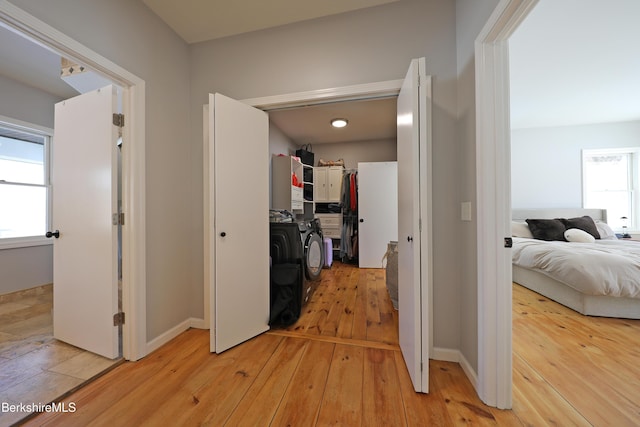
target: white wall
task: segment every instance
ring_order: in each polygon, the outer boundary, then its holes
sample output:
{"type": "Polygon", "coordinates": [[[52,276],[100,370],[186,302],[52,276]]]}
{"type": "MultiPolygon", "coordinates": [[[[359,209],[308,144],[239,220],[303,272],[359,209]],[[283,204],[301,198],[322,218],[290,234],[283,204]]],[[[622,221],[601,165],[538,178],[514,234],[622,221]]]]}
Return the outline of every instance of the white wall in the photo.
{"type": "MultiPolygon", "coordinates": [[[[52,253],[52,245],[39,246],[0,250],[0,270],[2,278],[0,282],[0,294],[8,293],[30,288],[53,282],[52,253]]],[[[54,104],[61,100],[53,95],[4,77],[0,75],[0,115],[36,125],[53,128],[53,120],[54,104]]]]}
{"type": "MultiPolygon", "coordinates": [[[[405,0],[390,4],[193,45],[190,49],[192,110],[200,111],[208,93],[217,91],[237,99],[242,99],[405,78],[410,59],[425,56],[427,64],[427,74],[433,75],[433,98],[434,214],[434,276],[435,346],[447,348],[460,348],[459,311],[459,244],[449,234],[459,226],[452,212],[458,212],[459,197],[458,156],[456,136],[456,62],[455,1],[429,0],[405,0]]],[[[199,148],[202,135],[201,117],[192,114],[192,144],[199,148]]],[[[202,163],[196,155],[192,164],[194,184],[202,181],[202,163]]],[[[202,228],[194,227],[190,238],[198,248],[202,247],[202,228]]],[[[202,285],[192,292],[196,300],[203,300],[202,285]]],[[[202,254],[193,257],[202,265],[202,254]]],[[[203,224],[201,219],[194,220],[193,225],[203,224]]],[[[193,270],[202,271],[200,266],[193,270]]]]}
{"type": "Polygon", "coordinates": [[[474,41],[498,3],[498,0],[456,0],[457,64],[457,141],[456,162],[452,165],[459,177],[459,198],[451,212],[456,228],[447,230],[452,241],[456,242],[459,266],[460,295],[459,310],[460,315],[457,325],[460,331],[460,350],[473,369],[478,373],[477,272],[477,244],[476,231],[478,225],[476,219],[476,150],[475,79],[474,41]],[[473,214],[471,222],[460,222],[460,205],[461,201],[471,201],[473,214]]]}
{"type": "MultiPolygon", "coordinates": [[[[194,254],[201,257],[202,243],[191,239],[195,218],[199,219],[197,228],[202,232],[202,184],[200,179],[197,187],[192,186],[191,164],[202,161],[202,136],[198,141],[198,150],[194,151],[195,142],[190,138],[189,118],[190,114],[189,93],[189,61],[187,45],[140,1],[118,0],[93,0],[89,2],[62,0],[52,2],[37,0],[11,0],[12,3],[143,79],[146,83],[146,190],[147,340],[151,340],[191,317],[194,306],[201,305],[202,301],[195,301],[192,293],[195,269],[202,269],[202,259],[194,261],[194,254]]],[[[195,114],[202,116],[202,101],[195,114]]]]}
{"type": "Polygon", "coordinates": [[[614,123],[512,130],[511,137],[512,191],[512,208],[551,208],[582,207],[582,149],[640,147],[640,121],[614,123]]]}

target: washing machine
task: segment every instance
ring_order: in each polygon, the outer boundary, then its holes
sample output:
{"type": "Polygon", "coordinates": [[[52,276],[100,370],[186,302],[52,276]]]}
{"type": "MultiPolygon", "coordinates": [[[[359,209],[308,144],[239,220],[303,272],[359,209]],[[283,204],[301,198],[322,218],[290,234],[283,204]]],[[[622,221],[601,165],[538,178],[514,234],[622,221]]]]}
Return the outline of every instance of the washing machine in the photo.
{"type": "Polygon", "coordinates": [[[302,245],[303,255],[303,261],[302,265],[303,271],[303,305],[307,302],[317,287],[320,280],[322,271],[324,264],[324,253],[322,229],[318,219],[297,222],[298,226],[302,245]]]}

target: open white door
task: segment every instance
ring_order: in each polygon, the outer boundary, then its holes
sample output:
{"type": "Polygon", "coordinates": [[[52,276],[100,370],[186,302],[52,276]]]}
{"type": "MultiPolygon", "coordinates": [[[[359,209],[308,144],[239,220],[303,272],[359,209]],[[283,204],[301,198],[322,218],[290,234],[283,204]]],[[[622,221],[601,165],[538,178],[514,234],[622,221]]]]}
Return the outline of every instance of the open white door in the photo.
{"type": "Polygon", "coordinates": [[[210,94],[208,111],[209,159],[209,230],[210,332],[210,351],[219,353],[268,330],[270,304],[269,285],[269,224],[268,220],[269,198],[269,156],[268,117],[265,112],[219,94],[210,94]]]}
{"type": "Polygon", "coordinates": [[[358,199],[359,227],[358,231],[359,247],[359,268],[380,268],[389,242],[398,240],[397,203],[397,162],[363,162],[358,164],[358,199]]]}
{"type": "Polygon", "coordinates": [[[426,77],[424,57],[412,61],[398,97],[397,106],[398,215],[398,279],[399,335],[400,347],[416,392],[428,392],[430,323],[431,314],[429,309],[431,273],[430,228],[431,217],[430,212],[431,182],[429,165],[431,156],[428,138],[428,118],[430,103],[430,79],[426,77]]]}
{"type": "Polygon", "coordinates": [[[117,358],[119,354],[118,327],[114,325],[114,316],[118,311],[117,256],[117,225],[113,224],[113,214],[117,213],[117,147],[118,129],[113,123],[113,115],[116,110],[116,90],[112,85],[101,89],[83,94],[55,105],[55,127],[52,148],[52,173],[53,201],[52,228],[59,233],[54,240],[53,328],[55,338],[109,358],[117,358]]]}

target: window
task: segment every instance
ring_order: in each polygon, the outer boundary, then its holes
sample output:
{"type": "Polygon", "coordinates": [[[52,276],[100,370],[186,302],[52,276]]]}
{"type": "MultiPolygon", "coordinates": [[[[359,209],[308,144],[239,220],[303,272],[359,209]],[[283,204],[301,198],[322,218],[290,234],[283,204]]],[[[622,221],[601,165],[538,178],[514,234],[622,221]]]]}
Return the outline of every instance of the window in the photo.
{"type": "Polygon", "coordinates": [[[50,189],[48,161],[48,147],[50,136],[42,131],[8,123],[0,122],[0,241],[35,236],[43,236],[48,228],[50,189]]]}
{"type": "Polygon", "coordinates": [[[624,226],[636,231],[640,227],[638,201],[636,194],[638,186],[638,167],[640,148],[625,148],[627,149],[583,150],[583,182],[584,208],[606,208],[609,225],[615,230],[622,231],[624,226]]]}

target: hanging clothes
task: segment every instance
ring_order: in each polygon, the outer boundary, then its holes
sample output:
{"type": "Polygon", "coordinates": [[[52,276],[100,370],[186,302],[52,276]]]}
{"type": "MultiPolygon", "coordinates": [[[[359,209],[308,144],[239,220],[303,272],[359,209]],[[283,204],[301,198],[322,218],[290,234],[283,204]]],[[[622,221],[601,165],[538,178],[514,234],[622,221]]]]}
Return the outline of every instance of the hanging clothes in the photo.
{"type": "Polygon", "coordinates": [[[343,208],[343,223],[341,235],[340,255],[343,261],[353,261],[358,259],[358,241],[357,237],[358,231],[358,208],[357,185],[357,171],[353,170],[347,170],[343,176],[342,195],[341,199],[343,208]]]}

